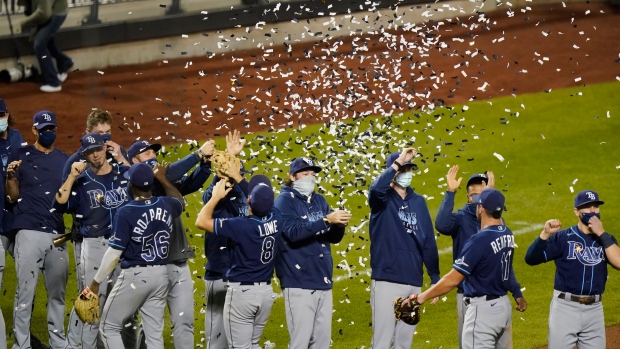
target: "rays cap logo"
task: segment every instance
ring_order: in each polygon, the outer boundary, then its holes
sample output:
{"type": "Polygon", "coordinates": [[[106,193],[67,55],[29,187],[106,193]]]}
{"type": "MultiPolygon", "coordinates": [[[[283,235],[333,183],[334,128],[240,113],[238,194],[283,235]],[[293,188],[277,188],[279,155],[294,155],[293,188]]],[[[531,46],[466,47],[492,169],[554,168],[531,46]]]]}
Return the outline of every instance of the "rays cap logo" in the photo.
{"type": "Polygon", "coordinates": [[[596,204],[601,205],[605,203],[599,199],[599,196],[597,192],[592,190],[583,190],[578,193],[575,197],[574,202],[574,206],[575,208],[579,208],[586,205],[592,204],[596,204]]]}
{"type": "Polygon", "coordinates": [[[290,168],[289,174],[294,174],[302,171],[311,170],[317,173],[321,172],[322,168],[318,166],[314,165],[314,161],[310,158],[306,157],[295,158],[291,163],[290,168]]]}
{"type": "Polygon", "coordinates": [[[36,113],[33,118],[33,126],[38,130],[50,125],[56,126],[56,115],[52,112],[47,110],[43,110],[36,113]]]}
{"type": "Polygon", "coordinates": [[[156,153],[160,151],[161,147],[161,145],[156,143],[152,144],[151,145],[148,141],[142,140],[133,143],[128,150],[128,156],[130,161],[139,154],[149,149],[151,149],[156,153]]]}
{"type": "Polygon", "coordinates": [[[104,142],[100,133],[96,132],[92,132],[85,135],[81,138],[81,145],[80,152],[83,153],[88,151],[92,149],[99,148],[104,146],[104,142]]]}

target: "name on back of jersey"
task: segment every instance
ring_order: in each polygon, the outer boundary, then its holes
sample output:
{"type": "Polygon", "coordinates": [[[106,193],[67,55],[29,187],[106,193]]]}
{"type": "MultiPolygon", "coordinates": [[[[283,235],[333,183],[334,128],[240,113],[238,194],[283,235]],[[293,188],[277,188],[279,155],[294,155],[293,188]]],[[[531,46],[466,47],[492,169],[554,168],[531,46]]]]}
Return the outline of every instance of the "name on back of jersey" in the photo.
{"type": "Polygon", "coordinates": [[[167,210],[158,207],[156,208],[152,208],[142,214],[141,218],[136,221],[136,225],[132,231],[137,234],[142,235],[152,221],[161,221],[165,223],[172,230],[172,217],[167,210]]]}
{"type": "Polygon", "coordinates": [[[277,221],[278,220],[271,220],[273,221],[266,222],[261,225],[258,226],[260,232],[260,236],[263,237],[267,236],[272,235],[278,232],[277,221]]]}
{"type": "Polygon", "coordinates": [[[512,235],[502,235],[494,240],[490,243],[492,248],[494,252],[494,254],[496,254],[505,248],[514,248],[515,245],[514,240],[514,236],[512,235]]]}

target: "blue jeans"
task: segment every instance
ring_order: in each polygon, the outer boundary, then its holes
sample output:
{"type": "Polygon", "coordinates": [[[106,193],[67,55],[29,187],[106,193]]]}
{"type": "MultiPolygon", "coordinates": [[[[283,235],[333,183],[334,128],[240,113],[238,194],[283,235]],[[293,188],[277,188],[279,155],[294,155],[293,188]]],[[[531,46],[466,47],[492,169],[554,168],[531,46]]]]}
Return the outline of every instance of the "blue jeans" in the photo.
{"type": "Polygon", "coordinates": [[[34,50],[38,60],[41,71],[43,85],[59,86],[61,84],[57,76],[58,72],[63,73],[69,70],[73,65],[72,59],[63,53],[57,46],[54,39],[54,36],[65,20],[67,15],[55,15],[51,17],[49,21],[39,27],[34,37],[34,50]],[[56,65],[55,67],[52,58],[56,59],[56,65]]]}

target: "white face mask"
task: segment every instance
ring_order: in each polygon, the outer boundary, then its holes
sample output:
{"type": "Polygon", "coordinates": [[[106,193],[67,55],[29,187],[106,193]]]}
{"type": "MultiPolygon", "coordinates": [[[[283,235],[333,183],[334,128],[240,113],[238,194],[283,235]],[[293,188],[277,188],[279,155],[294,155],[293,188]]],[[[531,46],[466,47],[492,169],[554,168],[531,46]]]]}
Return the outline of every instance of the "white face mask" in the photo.
{"type": "Polygon", "coordinates": [[[301,195],[306,196],[308,196],[313,193],[315,188],[316,180],[315,176],[311,175],[309,175],[297,180],[292,184],[292,188],[298,191],[301,195]]]}
{"type": "Polygon", "coordinates": [[[406,188],[410,186],[412,179],[413,176],[412,172],[405,172],[396,176],[395,182],[400,186],[404,188],[406,188]]]}
{"type": "Polygon", "coordinates": [[[8,118],[4,119],[0,119],[0,132],[5,132],[7,130],[8,126],[8,118]]]}

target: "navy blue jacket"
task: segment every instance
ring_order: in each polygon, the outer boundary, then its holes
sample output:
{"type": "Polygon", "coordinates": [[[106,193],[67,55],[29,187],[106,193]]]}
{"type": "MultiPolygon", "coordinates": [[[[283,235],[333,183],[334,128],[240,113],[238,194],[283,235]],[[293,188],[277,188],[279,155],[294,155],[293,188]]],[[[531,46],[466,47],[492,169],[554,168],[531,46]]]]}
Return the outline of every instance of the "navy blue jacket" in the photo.
{"type": "Polygon", "coordinates": [[[280,280],[282,288],[296,288],[318,290],[327,290],[332,289],[333,261],[330,244],[339,242],[343,239],[345,228],[334,225],[327,226],[323,221],[323,217],[331,212],[328,203],[322,195],[314,193],[309,197],[301,195],[298,191],[284,185],[273,206],[281,212],[281,227],[283,238],[279,240],[280,244],[279,248],[280,254],[276,258],[276,275],[280,280]]]}
{"type": "MultiPolygon", "coordinates": [[[[435,227],[438,232],[445,235],[451,236],[453,240],[453,261],[456,260],[462,251],[465,244],[470,237],[479,232],[480,224],[476,216],[476,208],[477,204],[467,204],[455,213],[453,213],[455,192],[446,191],[445,196],[440,206],[435,222],[435,227]]],[[[512,269],[511,270],[509,286],[514,298],[519,298],[523,296],[519,285],[512,269]]],[[[463,293],[463,281],[457,287],[459,293],[463,293]]]]}
{"type": "Polygon", "coordinates": [[[372,279],[410,285],[419,287],[423,286],[423,263],[426,267],[432,284],[439,282],[439,260],[432,222],[425,199],[408,187],[406,196],[404,200],[390,184],[397,172],[390,166],[374,181],[370,188],[369,205],[371,210],[369,231],[371,242],[371,255],[372,279]]]}
{"type": "MultiPolygon", "coordinates": [[[[608,259],[598,237],[594,234],[583,234],[576,224],[566,229],[561,230],[550,236],[546,241],[537,237],[527,250],[525,257],[526,264],[535,265],[554,260],[556,267],[554,286],[555,290],[571,293],[577,295],[599,295],[604,293],[608,273],[607,268],[608,259]]],[[[617,244],[616,238],[612,240],[617,244]]]]}
{"type": "MultiPolygon", "coordinates": [[[[11,128],[7,128],[7,139],[0,137],[0,157],[2,161],[1,181],[6,184],[6,172],[9,162],[10,153],[26,146],[26,144],[21,134],[18,130],[11,128]]],[[[9,203],[5,200],[0,200],[1,209],[0,210],[0,234],[4,235],[9,233],[13,224],[14,218],[12,209],[14,205],[9,203]]],[[[5,187],[2,183],[0,186],[0,197],[5,198],[5,187]]]]}
{"type": "MultiPolygon", "coordinates": [[[[205,235],[205,252],[207,259],[205,274],[205,280],[215,280],[224,278],[231,266],[232,242],[228,238],[209,233],[205,235]]],[[[247,181],[243,180],[242,183],[236,184],[226,197],[219,201],[214,210],[213,215],[214,218],[225,218],[244,217],[248,215],[247,194],[247,181]]],[[[203,202],[208,202],[211,198],[214,185],[221,179],[215,175],[211,184],[203,194],[203,202]]]]}

